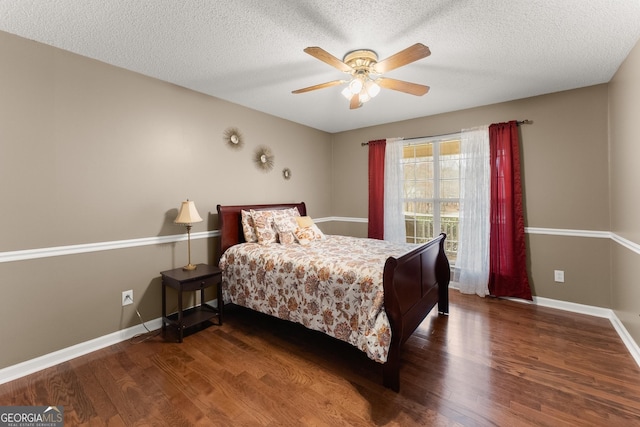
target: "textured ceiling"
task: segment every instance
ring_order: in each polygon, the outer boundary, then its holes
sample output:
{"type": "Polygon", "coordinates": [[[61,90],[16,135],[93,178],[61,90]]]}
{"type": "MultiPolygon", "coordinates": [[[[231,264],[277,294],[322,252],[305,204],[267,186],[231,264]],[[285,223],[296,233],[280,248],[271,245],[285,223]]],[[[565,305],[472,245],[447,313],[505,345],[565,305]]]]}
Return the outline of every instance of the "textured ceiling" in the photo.
{"type": "Polygon", "coordinates": [[[406,0],[400,1],[286,0],[0,0],[0,30],[18,35],[169,82],[318,129],[336,132],[608,82],[640,37],[640,0],[406,0]],[[340,71],[302,52],[305,47],[318,45],[340,59],[350,50],[366,48],[376,51],[381,60],[417,42],[428,45],[432,53],[429,57],[390,72],[386,76],[431,86],[430,92],[421,98],[387,89],[360,109],[350,111],[339,86],[302,94],[291,94],[292,90],[345,77],[340,71]]]}

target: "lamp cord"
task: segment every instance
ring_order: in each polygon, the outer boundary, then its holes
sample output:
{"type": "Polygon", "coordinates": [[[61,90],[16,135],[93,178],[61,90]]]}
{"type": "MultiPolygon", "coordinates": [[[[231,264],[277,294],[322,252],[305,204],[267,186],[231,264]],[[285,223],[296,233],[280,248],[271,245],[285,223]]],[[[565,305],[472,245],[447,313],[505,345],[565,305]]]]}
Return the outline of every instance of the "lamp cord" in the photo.
{"type": "Polygon", "coordinates": [[[147,332],[138,334],[133,336],[129,341],[133,344],[138,344],[147,341],[152,338],[160,334],[162,330],[162,327],[155,331],[151,331],[146,325],[140,313],[136,307],[136,313],[141,323],[147,332]]]}

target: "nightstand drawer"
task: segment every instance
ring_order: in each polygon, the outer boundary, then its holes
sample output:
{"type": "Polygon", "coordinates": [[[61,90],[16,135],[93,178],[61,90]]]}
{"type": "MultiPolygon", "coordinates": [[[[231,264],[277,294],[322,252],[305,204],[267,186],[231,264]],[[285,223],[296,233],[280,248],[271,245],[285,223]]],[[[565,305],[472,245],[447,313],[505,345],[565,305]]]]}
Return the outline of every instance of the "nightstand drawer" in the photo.
{"type": "Polygon", "coordinates": [[[206,288],[221,283],[221,277],[219,274],[210,277],[186,282],[182,282],[182,291],[194,291],[206,288]]]}

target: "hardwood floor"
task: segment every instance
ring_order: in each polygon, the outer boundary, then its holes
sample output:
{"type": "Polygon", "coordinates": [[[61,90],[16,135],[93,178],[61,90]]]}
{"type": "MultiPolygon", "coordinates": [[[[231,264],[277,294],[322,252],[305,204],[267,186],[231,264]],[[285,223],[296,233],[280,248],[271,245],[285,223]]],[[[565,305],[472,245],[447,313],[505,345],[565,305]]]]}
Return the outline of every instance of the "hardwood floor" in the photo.
{"type": "Polygon", "coordinates": [[[381,386],[382,368],[353,347],[298,326],[235,307],[225,312],[225,325],[212,326],[187,336],[182,344],[165,342],[160,335],[140,344],[121,343],[0,386],[0,405],[64,405],[65,426],[88,425],[104,426],[139,425],[165,426],[216,425],[279,426],[286,425],[367,426],[371,425],[486,426],[559,426],[566,425],[617,426],[640,425],[640,370],[608,320],[514,302],[463,295],[451,289],[451,309],[448,317],[431,314],[404,346],[400,394],[381,386]]]}

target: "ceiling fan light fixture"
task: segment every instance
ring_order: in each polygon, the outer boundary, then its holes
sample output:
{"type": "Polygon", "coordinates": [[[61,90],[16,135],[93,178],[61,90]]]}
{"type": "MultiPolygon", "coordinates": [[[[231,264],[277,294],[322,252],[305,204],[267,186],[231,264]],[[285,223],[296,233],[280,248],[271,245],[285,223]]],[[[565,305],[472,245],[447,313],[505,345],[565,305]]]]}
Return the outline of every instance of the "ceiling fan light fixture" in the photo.
{"type": "Polygon", "coordinates": [[[349,87],[347,85],[341,92],[342,95],[348,100],[350,100],[353,95],[349,87]]]}
{"type": "Polygon", "coordinates": [[[368,79],[364,86],[365,90],[369,97],[373,98],[378,95],[380,91],[380,87],[374,80],[370,79],[368,79]]]}
{"type": "Polygon", "coordinates": [[[363,83],[361,79],[357,76],[350,81],[350,82],[348,86],[349,89],[352,95],[353,95],[357,94],[361,92],[363,87],[363,83]]]}

